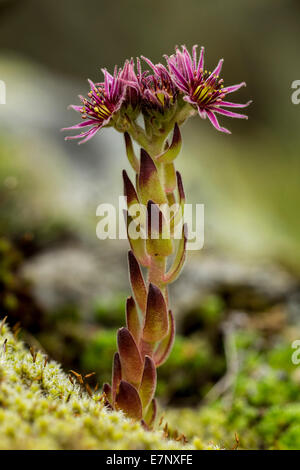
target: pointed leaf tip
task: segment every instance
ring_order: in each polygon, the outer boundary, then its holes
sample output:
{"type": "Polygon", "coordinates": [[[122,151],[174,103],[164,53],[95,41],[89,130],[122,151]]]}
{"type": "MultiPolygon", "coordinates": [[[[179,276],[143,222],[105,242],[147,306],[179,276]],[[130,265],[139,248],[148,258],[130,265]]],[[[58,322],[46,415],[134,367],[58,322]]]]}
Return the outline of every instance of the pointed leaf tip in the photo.
{"type": "Polygon", "coordinates": [[[148,153],[142,148],[141,151],[141,160],[138,187],[140,199],[145,206],[149,200],[153,200],[156,204],[162,204],[167,202],[166,196],[161,185],[160,180],[156,166],[154,162],[148,153]]]}
{"type": "Polygon", "coordinates": [[[140,267],[135,256],[131,250],[128,252],[128,256],[129,272],[131,285],[133,293],[138,305],[143,312],[145,312],[147,297],[147,291],[146,287],[140,267]]]}
{"type": "Polygon", "coordinates": [[[129,330],[137,344],[138,344],[139,339],[141,330],[140,322],[135,302],[133,298],[134,297],[128,297],[126,303],[126,322],[128,330],[129,330]]]}
{"type": "Polygon", "coordinates": [[[114,403],[119,386],[122,376],[121,366],[120,357],[118,352],[117,351],[114,355],[113,361],[112,378],[112,400],[114,403]]]}
{"type": "Polygon", "coordinates": [[[129,214],[126,210],[125,218],[127,225],[127,234],[131,249],[132,252],[135,253],[136,260],[143,266],[148,267],[150,264],[150,258],[146,251],[146,246],[145,239],[141,236],[136,236],[135,231],[144,233],[144,228],[141,227],[141,224],[137,224],[135,219],[129,215],[129,214]],[[133,229],[134,233],[131,233],[133,229]]]}
{"type": "Polygon", "coordinates": [[[124,194],[127,198],[127,202],[128,210],[132,204],[137,204],[139,203],[137,194],[135,189],[132,183],[125,170],[123,170],[122,174],[123,178],[124,188],[124,194]]]}
{"type": "Polygon", "coordinates": [[[180,201],[181,203],[185,201],[185,194],[183,186],[182,179],[181,175],[179,171],[177,171],[176,174],[177,180],[177,184],[178,190],[180,201]]]}
{"type": "Polygon", "coordinates": [[[110,405],[112,402],[112,390],[110,385],[106,383],[104,383],[103,388],[103,393],[105,394],[106,398],[110,405]]]}

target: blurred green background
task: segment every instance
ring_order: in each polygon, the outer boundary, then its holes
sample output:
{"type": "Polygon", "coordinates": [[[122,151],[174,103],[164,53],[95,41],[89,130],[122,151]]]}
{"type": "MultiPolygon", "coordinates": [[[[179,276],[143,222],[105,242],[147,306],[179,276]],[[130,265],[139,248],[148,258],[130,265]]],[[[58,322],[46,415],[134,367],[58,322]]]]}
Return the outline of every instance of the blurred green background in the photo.
{"type": "Polygon", "coordinates": [[[210,3],[199,0],[125,1],[108,2],[91,0],[87,3],[77,0],[0,0],[0,79],[6,83],[8,101],[0,107],[0,307],[13,326],[20,321],[25,341],[45,350],[68,370],[72,368],[84,373],[95,371],[100,384],[109,379],[116,329],[124,323],[124,303],[129,292],[126,263],[127,242],[99,241],[96,237],[96,207],[103,202],[116,203],[121,190],[121,170],[126,167],[122,135],[108,128],[80,148],[74,143],[65,143],[59,128],[77,123],[78,117],[66,108],[88,89],[86,79],[100,80],[102,66],[111,70],[116,63],[122,65],[125,59],[143,54],[158,62],[178,44],[205,46],[208,70],[224,57],[223,75],[226,85],[246,81],[248,86],[231,97],[236,102],[254,101],[247,111],[249,121],[219,119],[233,132],[231,136],[217,133],[208,122],[195,118],[183,127],[184,148],[178,160],[189,201],[205,204],[205,248],[200,252],[190,252],[183,276],[172,288],[171,297],[178,324],[178,338],[169,361],[159,372],[158,392],[162,408],[168,405],[170,426],[182,416],[182,431],[189,435],[197,434],[230,446],[237,431],[244,447],[300,448],[299,370],[291,363],[292,341],[299,338],[300,288],[300,244],[299,191],[300,107],[291,103],[292,82],[300,78],[299,42],[300,38],[300,5],[298,0],[216,0],[210,3]]]}

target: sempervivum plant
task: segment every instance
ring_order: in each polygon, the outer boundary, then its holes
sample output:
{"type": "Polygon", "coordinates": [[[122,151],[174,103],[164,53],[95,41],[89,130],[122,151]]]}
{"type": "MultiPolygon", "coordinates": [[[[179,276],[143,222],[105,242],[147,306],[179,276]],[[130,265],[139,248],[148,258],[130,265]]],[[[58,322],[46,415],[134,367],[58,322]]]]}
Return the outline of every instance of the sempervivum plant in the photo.
{"type": "Polygon", "coordinates": [[[134,60],[126,61],[123,68],[116,69],[112,75],[104,69],[104,82],[98,83],[90,82],[90,90],[87,97],[80,96],[81,105],[71,107],[82,114],[82,122],[68,129],[88,128],[77,135],[65,139],[81,139],[80,143],[85,142],[103,127],[112,126],[118,131],[124,133],[126,153],[135,174],[132,181],[123,170],[124,192],[127,199],[127,231],[131,249],[128,255],[129,274],[132,292],[126,303],[126,327],[119,329],[117,337],[118,349],[113,360],[112,383],[103,385],[108,405],[114,409],[120,409],[129,417],[142,421],[148,427],[152,427],[156,413],[156,402],[154,398],[156,383],[156,369],[166,361],[173,345],[175,330],[174,318],[169,304],[168,285],[178,277],[185,260],[187,233],[183,220],[185,197],[181,176],[175,169],[174,162],[181,149],[180,126],[191,116],[198,112],[201,118],[208,118],[216,129],[226,133],[230,132],[219,125],[216,114],[240,118],[248,117],[223,108],[242,108],[250,103],[239,104],[226,101],[226,96],[244,85],[225,86],[220,76],[222,59],[211,74],[204,69],[204,48],[197,58],[197,46],[193,47],[192,57],[184,45],[181,50],[177,47],[175,54],[166,58],[167,66],[152,63],[149,59],[141,57],[150,69],[143,72],[139,58],[135,66],[134,60]],[[132,139],[141,147],[140,158],[135,155],[132,139]],[[145,125],[138,124],[137,119],[141,113],[145,125]],[[167,267],[168,257],[172,257],[171,267],[167,267]]]}

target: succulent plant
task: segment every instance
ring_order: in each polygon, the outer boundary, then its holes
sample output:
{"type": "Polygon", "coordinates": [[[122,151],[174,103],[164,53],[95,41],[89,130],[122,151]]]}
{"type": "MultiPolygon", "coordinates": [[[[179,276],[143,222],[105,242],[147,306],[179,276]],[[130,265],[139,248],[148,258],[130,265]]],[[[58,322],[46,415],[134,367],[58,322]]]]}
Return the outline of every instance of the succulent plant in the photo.
{"type": "Polygon", "coordinates": [[[156,386],[156,369],[165,362],[172,348],[175,332],[175,321],[169,304],[168,285],[179,276],[186,257],[187,227],[184,221],[185,194],[180,173],[176,172],[174,163],[181,149],[182,143],[180,127],[188,118],[198,112],[201,118],[208,118],[217,130],[227,133],[231,133],[219,125],[215,113],[238,118],[248,117],[228,111],[223,107],[245,107],[250,103],[240,104],[224,101],[225,96],[242,87],[245,83],[224,88],[223,80],[218,77],[224,60],[220,60],[215,70],[211,73],[204,70],[204,48],[197,59],[197,46],[194,46],[192,56],[183,45],[182,50],[177,47],[175,55],[166,58],[167,66],[152,63],[149,59],[142,57],[152,71],[142,71],[141,62],[137,58],[137,74],[133,59],[126,61],[123,68],[115,68],[113,76],[104,68],[104,82],[96,84],[89,80],[90,90],[87,98],[80,96],[82,105],[71,107],[82,114],[82,122],[68,129],[90,128],[77,135],[69,136],[65,139],[81,139],[80,144],[92,138],[102,127],[112,126],[118,131],[124,133],[127,158],[134,172],[134,183],[123,170],[124,192],[127,203],[126,219],[128,240],[131,248],[128,255],[129,274],[132,292],[126,303],[126,327],[119,329],[117,337],[118,349],[113,360],[112,383],[103,385],[108,407],[122,411],[131,418],[142,421],[146,427],[151,427],[155,420],[157,404],[154,397],[156,386]],[[141,147],[140,158],[136,156],[132,139],[141,147]],[[136,121],[141,112],[144,122],[143,127],[136,121]],[[170,258],[174,259],[170,267],[168,262],[170,258]]]}

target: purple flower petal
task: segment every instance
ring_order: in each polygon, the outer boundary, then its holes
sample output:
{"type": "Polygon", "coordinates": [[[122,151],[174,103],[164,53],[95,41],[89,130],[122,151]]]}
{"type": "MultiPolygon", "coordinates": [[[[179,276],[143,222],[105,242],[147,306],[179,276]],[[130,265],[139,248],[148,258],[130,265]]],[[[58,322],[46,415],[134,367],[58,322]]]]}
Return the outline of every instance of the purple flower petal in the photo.
{"type": "Polygon", "coordinates": [[[219,76],[219,75],[221,71],[224,60],[225,59],[220,59],[219,63],[218,64],[214,70],[211,75],[219,76]]]}
{"type": "Polygon", "coordinates": [[[83,132],[77,135],[71,136],[66,136],[65,139],[66,140],[80,139],[85,137],[89,135],[94,128],[91,128],[85,132],[83,132]]]}
{"type": "Polygon", "coordinates": [[[89,125],[93,125],[98,122],[95,120],[87,120],[72,126],[60,129],[63,131],[77,129],[89,126],[89,125]]]}
{"type": "Polygon", "coordinates": [[[78,144],[80,145],[87,142],[89,140],[100,130],[102,126],[97,126],[99,127],[95,127],[90,130],[90,132],[85,139],[81,140],[78,144]]]}
{"type": "Polygon", "coordinates": [[[206,119],[207,115],[205,110],[202,109],[198,106],[197,105],[198,112],[200,116],[202,119],[206,119]]]}
{"type": "Polygon", "coordinates": [[[244,86],[246,86],[246,84],[247,83],[243,82],[242,83],[235,85],[227,87],[225,87],[221,90],[226,94],[231,93],[238,90],[239,89],[244,86]]]}
{"type": "Polygon", "coordinates": [[[219,131],[229,134],[231,134],[231,132],[227,129],[220,126],[218,121],[216,117],[212,111],[206,110],[206,113],[209,119],[215,128],[219,131]]]}
{"type": "Polygon", "coordinates": [[[192,50],[193,54],[193,62],[194,70],[198,69],[197,68],[197,47],[199,46],[195,45],[194,45],[192,50]]]}
{"type": "Polygon", "coordinates": [[[199,76],[201,73],[201,72],[204,68],[204,51],[205,51],[204,47],[201,47],[201,49],[199,61],[197,69],[197,74],[198,78],[199,76]]]}
{"type": "Polygon", "coordinates": [[[248,119],[248,116],[241,114],[235,113],[231,111],[227,110],[225,110],[221,108],[213,107],[213,106],[209,108],[215,113],[219,113],[219,114],[234,118],[248,119]]]}
{"type": "Polygon", "coordinates": [[[182,46],[185,66],[189,80],[193,80],[193,69],[192,65],[193,65],[191,57],[188,51],[185,46],[182,46]]]}
{"type": "Polygon", "coordinates": [[[158,74],[158,70],[156,66],[152,63],[152,61],[144,56],[141,56],[142,59],[151,67],[154,72],[158,74]]]}
{"type": "Polygon", "coordinates": [[[73,109],[78,112],[80,112],[82,109],[82,105],[76,106],[78,105],[70,105],[69,104],[68,109],[73,109]]]}
{"type": "Polygon", "coordinates": [[[178,87],[182,90],[187,92],[189,88],[189,87],[188,83],[183,76],[175,66],[170,62],[169,64],[171,69],[177,80],[176,81],[178,87]]]}
{"type": "Polygon", "coordinates": [[[232,107],[237,108],[243,108],[249,106],[252,102],[252,100],[251,100],[244,104],[234,103],[230,102],[222,101],[218,103],[218,106],[232,107]]]}

